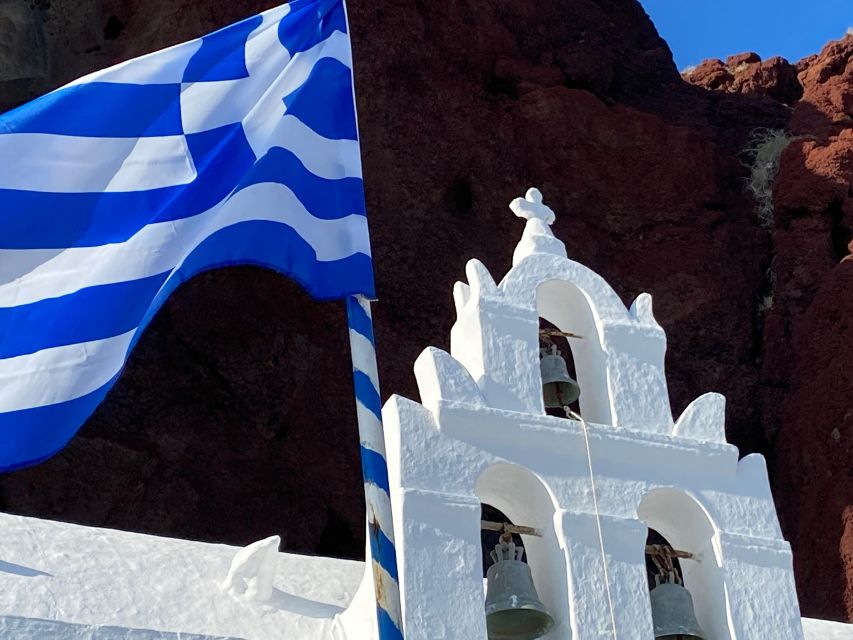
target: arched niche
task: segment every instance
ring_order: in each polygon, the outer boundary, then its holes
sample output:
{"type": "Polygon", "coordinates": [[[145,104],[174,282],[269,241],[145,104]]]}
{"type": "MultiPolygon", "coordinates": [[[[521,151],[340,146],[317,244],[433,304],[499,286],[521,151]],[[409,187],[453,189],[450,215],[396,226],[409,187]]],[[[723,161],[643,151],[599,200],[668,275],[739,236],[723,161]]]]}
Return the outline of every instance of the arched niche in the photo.
{"type": "Polygon", "coordinates": [[[589,299],[579,287],[567,280],[550,280],[538,285],[536,292],[537,311],[539,315],[562,331],[580,335],[582,339],[570,338],[568,342],[581,390],[579,402],[581,414],[588,421],[603,424],[614,424],[614,418],[608,388],[606,357],[594,311],[589,299]]]}
{"type": "Polygon", "coordinates": [[[545,636],[543,640],[569,640],[571,631],[567,586],[567,569],[563,553],[554,527],[555,503],[550,492],[537,476],[525,468],[513,464],[501,463],[487,468],[479,477],[476,483],[475,492],[481,503],[491,505],[507,516],[514,524],[534,527],[543,531],[544,536],[522,536],[526,553],[525,558],[531,568],[535,585],[541,600],[556,622],[554,629],[545,636]]]}
{"type": "Polygon", "coordinates": [[[711,518],[701,504],[685,492],[672,488],[660,488],[649,492],[642,500],[637,511],[639,517],[649,528],[658,532],[676,549],[690,552],[696,556],[696,560],[684,559],[680,563],[685,587],[689,590],[693,599],[697,620],[706,634],[706,640],[732,640],[733,636],[728,623],[728,611],[726,599],[725,579],[715,544],[716,529],[711,518]]]}

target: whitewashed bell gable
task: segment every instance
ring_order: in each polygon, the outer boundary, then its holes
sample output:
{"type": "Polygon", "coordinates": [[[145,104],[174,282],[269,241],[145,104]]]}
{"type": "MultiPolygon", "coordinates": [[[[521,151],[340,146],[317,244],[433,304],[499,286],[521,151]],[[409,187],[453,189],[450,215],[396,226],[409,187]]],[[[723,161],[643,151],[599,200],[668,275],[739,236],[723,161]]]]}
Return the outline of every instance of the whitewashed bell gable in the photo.
{"type": "Polygon", "coordinates": [[[451,352],[428,347],[414,363],[421,403],[394,395],[384,407],[406,638],[410,640],[486,639],[479,526],[481,502],[497,507],[516,523],[543,529],[545,536],[524,538],[539,595],[558,623],[545,640],[653,639],[644,552],[648,526],[659,531],[675,546],[695,553],[699,561],[682,561],[685,581],[696,603],[697,618],[711,640],[801,640],[803,633],[794,583],[790,547],[781,535],[763,458],[753,454],[739,461],[737,449],[725,441],[724,398],[716,393],[703,394],[673,421],[664,368],[666,335],[653,316],[651,296],[643,293],[627,308],[603,277],[567,257],[565,246],[549,229],[556,216],[534,188],[510,205],[513,212],[527,221],[510,270],[499,283],[477,259],[466,264],[467,283],[457,283],[453,290],[457,319],[451,331],[451,352]],[[580,409],[588,424],[589,459],[581,422],[545,415],[539,360],[540,317],[584,339],[569,339],[581,392],[580,409]],[[589,460],[594,470],[595,494],[590,479],[589,460]]]}

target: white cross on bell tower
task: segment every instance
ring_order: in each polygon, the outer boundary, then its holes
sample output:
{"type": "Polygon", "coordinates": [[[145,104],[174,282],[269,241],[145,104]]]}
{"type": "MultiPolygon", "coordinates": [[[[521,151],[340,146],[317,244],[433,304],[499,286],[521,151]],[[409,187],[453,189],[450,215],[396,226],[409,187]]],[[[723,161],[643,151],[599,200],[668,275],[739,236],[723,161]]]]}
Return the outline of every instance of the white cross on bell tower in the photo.
{"type": "Polygon", "coordinates": [[[530,188],[524,198],[516,198],[510,204],[510,209],[519,217],[527,221],[522,237],[513,254],[513,266],[517,265],[526,257],[535,253],[548,253],[566,258],[565,245],[553,235],[550,227],[556,219],[554,211],[543,202],[543,196],[537,188],[530,188]]]}

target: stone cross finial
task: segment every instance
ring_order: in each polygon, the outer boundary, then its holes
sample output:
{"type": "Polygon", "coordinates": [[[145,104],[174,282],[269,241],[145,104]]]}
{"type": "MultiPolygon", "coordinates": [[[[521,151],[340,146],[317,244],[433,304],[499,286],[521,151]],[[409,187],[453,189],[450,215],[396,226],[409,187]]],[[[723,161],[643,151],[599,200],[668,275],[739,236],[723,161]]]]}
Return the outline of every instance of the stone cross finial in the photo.
{"type": "Polygon", "coordinates": [[[512,201],[509,208],[519,217],[527,220],[540,219],[548,225],[553,224],[556,218],[554,211],[549,207],[543,203],[543,197],[540,191],[535,188],[530,188],[526,193],[524,198],[517,198],[512,201]]]}
{"type": "Polygon", "coordinates": [[[510,204],[510,208],[515,215],[527,221],[523,235],[513,254],[513,267],[526,257],[536,253],[544,253],[566,257],[565,245],[554,236],[550,228],[556,218],[554,211],[543,202],[543,196],[537,188],[529,188],[524,198],[516,198],[510,204]]]}

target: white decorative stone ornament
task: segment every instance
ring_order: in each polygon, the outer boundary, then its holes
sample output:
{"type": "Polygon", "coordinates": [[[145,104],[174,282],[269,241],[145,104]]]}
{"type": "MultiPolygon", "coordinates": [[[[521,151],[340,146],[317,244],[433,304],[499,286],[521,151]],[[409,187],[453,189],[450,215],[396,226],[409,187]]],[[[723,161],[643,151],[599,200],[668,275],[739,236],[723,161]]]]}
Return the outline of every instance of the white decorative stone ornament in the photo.
{"type": "Polygon", "coordinates": [[[565,245],[553,235],[550,226],[554,223],[556,216],[553,210],[543,203],[543,196],[537,188],[530,188],[524,198],[515,198],[509,206],[515,215],[527,221],[521,241],[516,248],[513,257],[513,267],[526,257],[535,253],[550,253],[557,256],[566,257],[565,245]]]}
{"type": "Polygon", "coordinates": [[[278,556],[278,551],[281,541],[280,536],[273,536],[248,545],[236,553],[230,565],[228,573],[221,587],[226,592],[249,601],[262,602],[269,601],[272,596],[278,556]]]}

